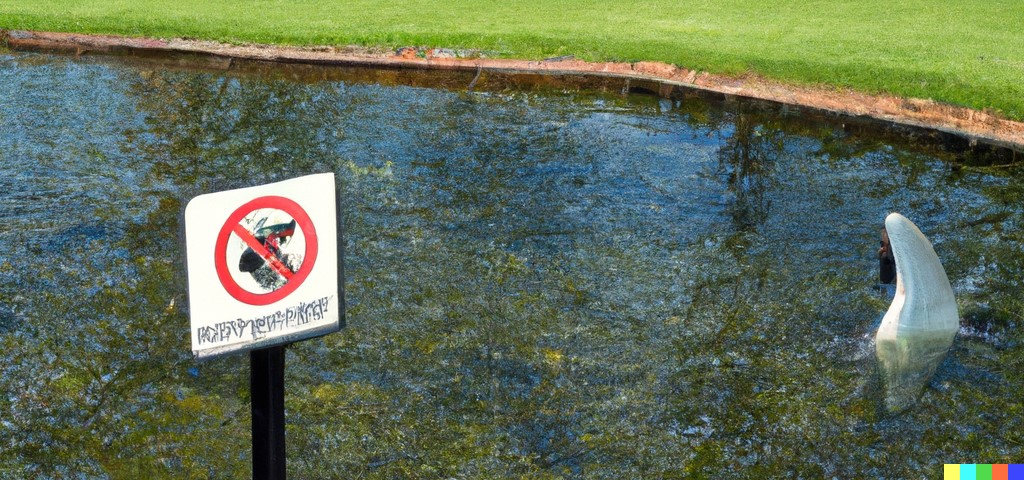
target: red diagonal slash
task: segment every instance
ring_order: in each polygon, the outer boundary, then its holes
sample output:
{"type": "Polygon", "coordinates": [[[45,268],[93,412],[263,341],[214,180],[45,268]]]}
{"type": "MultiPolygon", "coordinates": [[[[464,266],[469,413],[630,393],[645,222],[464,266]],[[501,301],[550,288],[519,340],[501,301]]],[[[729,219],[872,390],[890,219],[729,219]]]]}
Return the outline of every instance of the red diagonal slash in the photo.
{"type": "Polygon", "coordinates": [[[285,265],[246,229],[240,224],[235,224],[232,231],[238,236],[254,251],[258,254],[269,264],[272,269],[280,275],[287,281],[291,279],[294,273],[285,265]]]}

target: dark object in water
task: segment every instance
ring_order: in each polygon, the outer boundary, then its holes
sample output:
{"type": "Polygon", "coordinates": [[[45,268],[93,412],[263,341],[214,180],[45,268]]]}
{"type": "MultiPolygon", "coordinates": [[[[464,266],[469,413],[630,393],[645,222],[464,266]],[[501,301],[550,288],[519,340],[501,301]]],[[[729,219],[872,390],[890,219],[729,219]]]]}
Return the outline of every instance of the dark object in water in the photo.
{"type": "Polygon", "coordinates": [[[878,251],[879,265],[879,282],[883,284],[894,284],[896,277],[896,268],[895,261],[887,232],[884,227],[881,232],[882,234],[881,245],[878,251]]]}

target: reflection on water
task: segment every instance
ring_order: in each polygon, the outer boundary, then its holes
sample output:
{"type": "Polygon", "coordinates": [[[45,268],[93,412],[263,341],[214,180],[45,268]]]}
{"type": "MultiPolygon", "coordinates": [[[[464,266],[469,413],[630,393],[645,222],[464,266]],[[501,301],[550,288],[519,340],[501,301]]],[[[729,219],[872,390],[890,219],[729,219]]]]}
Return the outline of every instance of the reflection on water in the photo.
{"type": "Polygon", "coordinates": [[[289,471],[295,478],[522,477],[634,478],[668,476],[810,477],[922,476],[951,461],[1014,462],[1021,455],[1021,357],[1018,292],[1022,276],[1020,174],[1004,152],[938,149],[930,137],[911,132],[911,143],[858,123],[779,113],[765,104],[708,99],[681,91],[667,98],[576,91],[571,82],[552,88],[547,77],[486,75],[470,94],[460,73],[429,82],[413,73],[251,65],[223,72],[170,71],[156,65],[17,54],[0,57],[0,209],[5,223],[0,231],[0,334],[5,360],[0,367],[0,474],[57,477],[70,474],[159,477],[248,475],[248,398],[244,357],[196,364],[190,357],[179,215],[185,202],[197,194],[332,170],[339,176],[346,230],[348,329],[290,347],[287,384],[289,471]],[[874,288],[878,228],[891,210],[899,210],[928,232],[953,282],[967,325],[917,407],[897,417],[881,414],[872,356],[863,352],[889,299],[874,288]]]}

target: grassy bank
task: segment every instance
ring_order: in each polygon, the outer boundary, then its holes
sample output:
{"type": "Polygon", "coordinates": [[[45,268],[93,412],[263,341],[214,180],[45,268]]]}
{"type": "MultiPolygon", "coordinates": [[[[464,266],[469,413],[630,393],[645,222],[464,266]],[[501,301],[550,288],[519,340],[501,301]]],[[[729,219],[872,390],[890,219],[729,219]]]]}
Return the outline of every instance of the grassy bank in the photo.
{"type": "Polygon", "coordinates": [[[373,0],[52,0],[0,0],[0,28],[167,37],[193,37],[235,42],[314,44],[408,45],[483,49],[499,56],[531,58],[571,54],[587,60],[662,61],[696,69],[735,74],[750,72],[785,81],[850,87],[870,93],[885,92],[998,111],[1014,120],[1024,118],[1024,0],[966,0],[952,3],[933,0],[910,0],[894,3],[882,0],[785,2],[778,0],[653,0],[642,3],[587,0],[519,0],[460,2],[449,0],[407,0],[400,2],[373,0]]]}

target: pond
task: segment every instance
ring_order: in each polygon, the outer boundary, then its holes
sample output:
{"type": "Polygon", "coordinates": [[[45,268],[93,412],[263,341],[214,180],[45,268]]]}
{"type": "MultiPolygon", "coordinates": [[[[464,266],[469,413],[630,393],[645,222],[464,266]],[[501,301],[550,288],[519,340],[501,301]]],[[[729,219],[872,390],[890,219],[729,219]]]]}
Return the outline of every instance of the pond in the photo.
{"type": "Polygon", "coordinates": [[[346,242],[346,330],[287,348],[288,471],[292,478],[936,478],[945,463],[1019,463],[1024,461],[1024,367],[1019,294],[1024,273],[1024,175],[1015,153],[935,133],[677,89],[666,92],[618,79],[539,77],[520,74],[423,72],[236,63],[191,70],[178,65],[195,59],[73,57],[11,52],[0,54],[0,245],[0,477],[243,478],[250,474],[248,360],[243,354],[198,363],[190,353],[181,217],[185,202],[199,194],[322,172],[337,174],[346,242]],[[871,338],[891,297],[878,283],[877,251],[883,219],[892,210],[911,218],[932,241],[956,292],[963,324],[949,354],[915,406],[897,415],[883,410],[871,338]]]}

